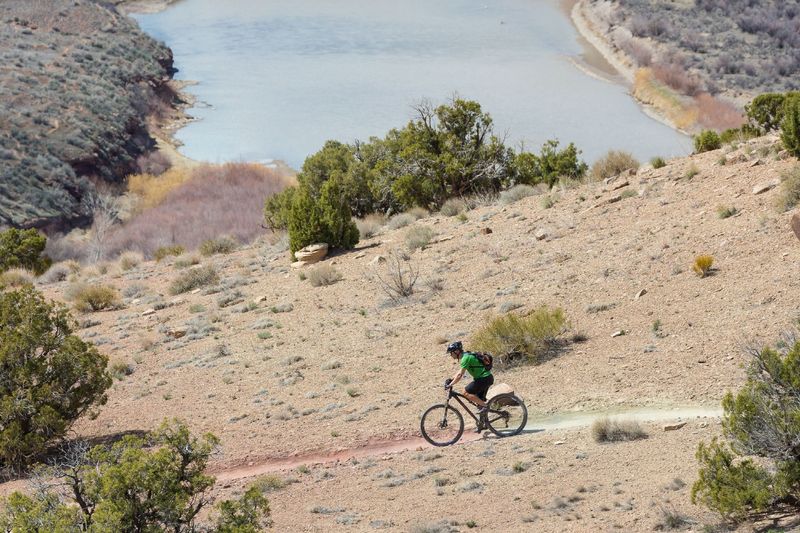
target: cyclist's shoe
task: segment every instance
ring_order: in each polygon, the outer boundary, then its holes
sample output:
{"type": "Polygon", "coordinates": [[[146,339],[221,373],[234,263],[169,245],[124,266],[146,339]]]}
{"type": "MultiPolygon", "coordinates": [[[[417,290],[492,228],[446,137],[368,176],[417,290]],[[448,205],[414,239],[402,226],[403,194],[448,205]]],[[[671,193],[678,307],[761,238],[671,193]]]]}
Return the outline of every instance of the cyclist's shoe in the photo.
{"type": "Polygon", "coordinates": [[[475,431],[477,433],[482,433],[486,428],[484,423],[479,423],[476,428],[475,431]]]}

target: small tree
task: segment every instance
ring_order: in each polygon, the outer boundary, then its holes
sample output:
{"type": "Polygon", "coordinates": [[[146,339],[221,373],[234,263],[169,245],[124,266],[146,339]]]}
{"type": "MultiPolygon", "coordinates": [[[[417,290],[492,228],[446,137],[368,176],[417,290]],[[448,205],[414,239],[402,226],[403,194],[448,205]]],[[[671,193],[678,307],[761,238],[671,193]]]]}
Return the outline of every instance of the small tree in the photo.
{"type": "Polygon", "coordinates": [[[0,233],[0,273],[13,268],[22,268],[33,271],[39,276],[49,268],[51,261],[47,257],[42,255],[46,244],[46,238],[34,229],[22,230],[11,228],[0,233]]]}
{"type": "Polygon", "coordinates": [[[75,420],[92,406],[106,403],[105,391],[111,386],[112,379],[106,370],[108,359],[97,351],[95,347],[72,334],[74,323],[65,307],[48,302],[31,286],[15,291],[0,293],[0,420],[0,464],[18,466],[25,465],[55,439],[63,436],[75,420]]]}
{"type": "Polygon", "coordinates": [[[784,106],[786,98],[796,95],[800,95],[800,92],[790,92],[788,93],[764,93],[754,98],[750,103],[745,106],[745,111],[750,124],[759,130],[762,134],[776,131],[780,128],[784,114],[784,106]]]}
{"type": "Polygon", "coordinates": [[[90,449],[81,442],[67,450],[58,465],[44,470],[42,479],[53,480],[40,483],[37,492],[31,497],[16,492],[9,497],[4,515],[0,516],[0,525],[9,531],[120,531],[143,532],[169,531],[179,533],[209,530],[228,533],[245,533],[261,531],[269,512],[268,501],[255,489],[248,490],[240,501],[224,501],[219,504],[219,515],[216,528],[204,528],[197,518],[211,502],[208,492],[214,485],[214,478],[204,473],[211,454],[219,442],[213,434],[194,437],[180,421],[168,421],[148,438],[129,435],[110,446],[97,446],[90,449]],[[62,492],[55,489],[63,486],[69,490],[62,492]]]}
{"type": "Polygon", "coordinates": [[[784,105],[783,118],[781,122],[781,139],[786,150],[794,156],[800,158],[800,93],[786,98],[784,105]]]}
{"type": "Polygon", "coordinates": [[[710,445],[700,444],[696,455],[701,465],[699,476],[692,489],[692,502],[706,505],[728,519],[736,521],[777,510],[796,513],[800,510],[800,340],[792,340],[785,354],[769,347],[748,350],[752,359],[744,387],[735,394],[729,392],[723,400],[723,432],[730,442],[729,446],[713,441],[710,445]],[[761,458],[758,462],[751,460],[747,456],[761,458]]]}
{"type": "Polygon", "coordinates": [[[702,132],[694,137],[694,143],[695,153],[702,153],[708,151],[719,149],[721,146],[721,140],[719,134],[713,130],[703,130],[702,132]]]}

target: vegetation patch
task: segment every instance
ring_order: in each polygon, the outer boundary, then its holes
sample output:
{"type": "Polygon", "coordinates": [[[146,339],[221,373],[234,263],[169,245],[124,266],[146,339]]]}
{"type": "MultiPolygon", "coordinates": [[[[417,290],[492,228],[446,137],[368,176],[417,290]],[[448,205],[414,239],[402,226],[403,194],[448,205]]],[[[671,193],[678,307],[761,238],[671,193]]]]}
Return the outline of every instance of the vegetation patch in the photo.
{"type": "Polygon", "coordinates": [[[177,294],[184,293],[202,287],[214,284],[219,281],[219,276],[216,268],[212,265],[206,265],[189,269],[177,277],[170,286],[170,294],[177,294]]]}
{"type": "Polygon", "coordinates": [[[592,425],[591,429],[593,437],[596,442],[613,442],[637,440],[647,438],[647,434],[637,421],[629,420],[621,420],[604,417],[596,420],[592,425]]]}
{"type": "Polygon", "coordinates": [[[639,167],[639,162],[629,152],[612,150],[598,160],[592,165],[591,172],[592,179],[597,180],[603,180],[618,175],[627,170],[637,170],[639,167]]]}
{"type": "Polygon", "coordinates": [[[477,350],[494,354],[496,362],[506,365],[521,361],[536,363],[540,361],[555,347],[557,339],[567,331],[567,319],[562,309],[556,308],[541,307],[525,315],[511,313],[489,319],[485,325],[472,337],[471,344],[477,350]]]}
{"type": "Polygon", "coordinates": [[[93,312],[118,308],[121,306],[121,302],[119,292],[113,287],[101,284],[91,284],[83,282],[78,282],[69,287],[67,294],[68,298],[72,301],[75,309],[82,312],[93,312]]]}
{"type": "Polygon", "coordinates": [[[342,279],[341,273],[332,266],[328,264],[323,264],[309,270],[307,277],[312,286],[316,287],[332,285],[342,279]]]}

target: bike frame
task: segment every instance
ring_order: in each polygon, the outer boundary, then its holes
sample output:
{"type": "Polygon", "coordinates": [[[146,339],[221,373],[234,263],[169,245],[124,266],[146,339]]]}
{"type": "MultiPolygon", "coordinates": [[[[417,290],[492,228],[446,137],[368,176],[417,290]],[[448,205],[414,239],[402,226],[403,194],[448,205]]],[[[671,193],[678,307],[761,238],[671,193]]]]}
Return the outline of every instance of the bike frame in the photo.
{"type": "Polygon", "coordinates": [[[453,397],[461,405],[464,411],[466,411],[475,421],[477,425],[479,423],[479,419],[472,411],[464,400],[466,400],[469,404],[473,404],[466,397],[459,393],[455,391],[452,388],[447,390],[449,391],[447,400],[445,404],[446,405],[445,412],[445,416],[446,418],[448,409],[457,409],[454,407],[450,406],[450,401],[453,397]]]}

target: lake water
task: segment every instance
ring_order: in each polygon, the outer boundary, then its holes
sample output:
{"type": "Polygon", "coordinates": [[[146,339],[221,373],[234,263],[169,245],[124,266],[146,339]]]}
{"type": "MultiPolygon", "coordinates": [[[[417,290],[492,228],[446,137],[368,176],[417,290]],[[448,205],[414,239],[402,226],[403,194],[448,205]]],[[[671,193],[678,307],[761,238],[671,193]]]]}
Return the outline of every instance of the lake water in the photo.
{"type": "Polygon", "coordinates": [[[534,151],[548,138],[576,143],[589,163],[611,149],[626,149],[645,162],[651,157],[682,155],[691,151],[691,139],[648,117],[621,86],[589,76],[572,63],[583,53],[575,30],[555,0],[182,0],[160,14],[136,16],[144,30],[173,48],[179,78],[199,81],[189,90],[199,101],[189,113],[199,119],[179,131],[175,137],[184,144],[181,151],[191,158],[210,161],[281,159],[297,168],[329,138],[350,142],[384,134],[390,128],[403,126],[412,116],[412,105],[424,98],[440,104],[455,94],[478,101],[493,116],[496,128],[513,146],[521,142],[534,151]]]}

